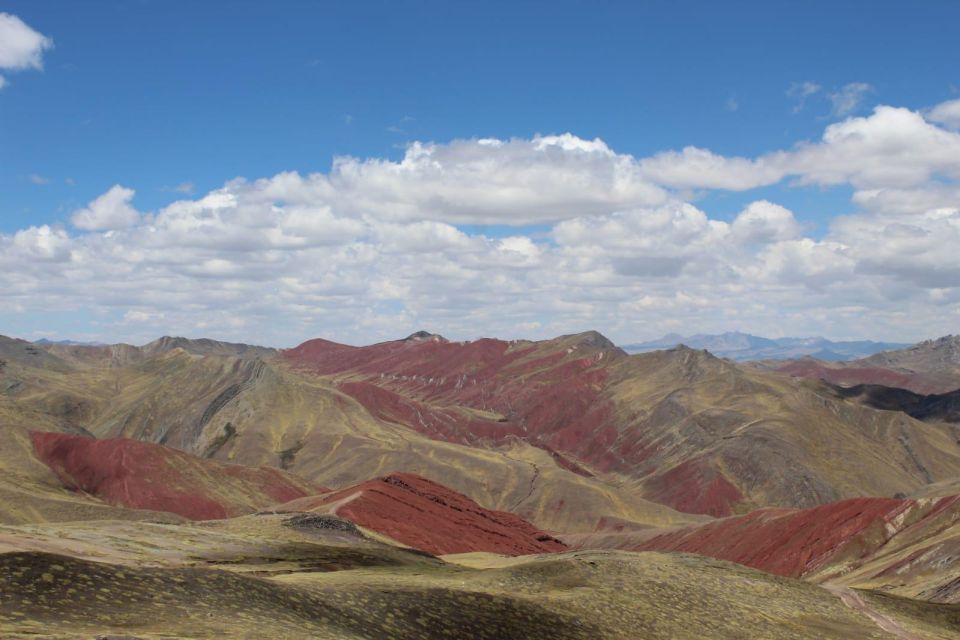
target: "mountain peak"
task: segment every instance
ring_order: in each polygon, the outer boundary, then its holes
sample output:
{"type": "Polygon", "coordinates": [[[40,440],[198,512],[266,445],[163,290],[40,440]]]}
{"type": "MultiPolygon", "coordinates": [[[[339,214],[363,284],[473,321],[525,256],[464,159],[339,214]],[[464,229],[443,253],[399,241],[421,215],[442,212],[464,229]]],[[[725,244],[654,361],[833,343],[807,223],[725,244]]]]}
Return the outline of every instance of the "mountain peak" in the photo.
{"type": "Polygon", "coordinates": [[[405,342],[421,342],[425,341],[444,342],[448,342],[442,335],[436,334],[424,330],[420,330],[411,334],[402,340],[405,342]]]}
{"type": "Polygon", "coordinates": [[[606,337],[597,331],[593,330],[589,330],[581,333],[561,337],[569,340],[569,341],[601,349],[609,349],[616,348],[616,345],[606,337]]]}

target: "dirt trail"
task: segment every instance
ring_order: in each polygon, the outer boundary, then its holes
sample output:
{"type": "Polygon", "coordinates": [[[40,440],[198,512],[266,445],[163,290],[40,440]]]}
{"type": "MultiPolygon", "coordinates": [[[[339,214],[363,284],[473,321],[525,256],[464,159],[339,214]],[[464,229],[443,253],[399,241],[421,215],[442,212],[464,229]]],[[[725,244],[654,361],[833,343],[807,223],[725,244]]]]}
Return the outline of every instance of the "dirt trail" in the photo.
{"type": "Polygon", "coordinates": [[[894,635],[902,640],[921,640],[918,636],[905,629],[899,622],[887,615],[878,611],[872,607],[854,590],[848,587],[832,584],[822,585],[829,591],[841,599],[846,606],[867,616],[879,627],[885,631],[894,635]]]}

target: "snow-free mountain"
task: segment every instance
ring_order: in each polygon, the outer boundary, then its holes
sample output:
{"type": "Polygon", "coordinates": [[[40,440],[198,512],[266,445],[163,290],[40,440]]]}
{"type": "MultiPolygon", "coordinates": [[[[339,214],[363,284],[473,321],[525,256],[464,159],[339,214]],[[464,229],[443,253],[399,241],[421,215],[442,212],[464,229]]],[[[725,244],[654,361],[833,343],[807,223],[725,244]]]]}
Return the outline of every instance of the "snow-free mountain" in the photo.
{"type": "Polygon", "coordinates": [[[705,349],[720,357],[741,361],[789,359],[808,356],[827,361],[844,361],[867,357],[883,351],[903,348],[910,345],[903,343],[879,342],[868,340],[834,341],[821,337],[798,337],[768,338],[741,332],[727,332],[720,334],[696,334],[688,336],[669,334],[660,339],[621,346],[627,353],[641,353],[672,348],[682,344],[695,349],[705,349]]]}

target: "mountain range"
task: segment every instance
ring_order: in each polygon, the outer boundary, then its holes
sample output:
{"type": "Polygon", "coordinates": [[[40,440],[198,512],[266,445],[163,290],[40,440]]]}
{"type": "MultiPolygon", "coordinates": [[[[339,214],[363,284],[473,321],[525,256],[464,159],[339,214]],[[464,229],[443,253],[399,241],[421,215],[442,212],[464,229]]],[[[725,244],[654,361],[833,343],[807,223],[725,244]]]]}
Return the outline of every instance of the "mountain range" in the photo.
{"type": "Polygon", "coordinates": [[[315,338],[287,351],[218,341],[165,337],[143,346],[39,344],[0,336],[0,633],[9,636],[237,637],[276,633],[280,621],[293,637],[633,638],[716,637],[951,638],[960,627],[960,449],[958,338],[948,337],[842,364],[811,359],[744,364],[684,345],[631,355],[595,331],[536,341],[486,339],[454,342],[424,330],[402,339],[355,347],[315,338]],[[882,384],[887,380],[915,383],[913,389],[882,384]]]}
{"type": "Polygon", "coordinates": [[[867,357],[880,352],[910,346],[903,343],[876,342],[868,340],[846,341],[832,341],[822,337],[793,338],[789,337],[772,339],[739,332],[727,332],[720,334],[698,334],[687,336],[669,334],[657,340],[626,345],[622,348],[629,353],[642,353],[675,347],[682,344],[695,349],[705,349],[720,357],[741,361],[764,360],[783,360],[807,356],[826,361],[844,361],[867,357]]]}

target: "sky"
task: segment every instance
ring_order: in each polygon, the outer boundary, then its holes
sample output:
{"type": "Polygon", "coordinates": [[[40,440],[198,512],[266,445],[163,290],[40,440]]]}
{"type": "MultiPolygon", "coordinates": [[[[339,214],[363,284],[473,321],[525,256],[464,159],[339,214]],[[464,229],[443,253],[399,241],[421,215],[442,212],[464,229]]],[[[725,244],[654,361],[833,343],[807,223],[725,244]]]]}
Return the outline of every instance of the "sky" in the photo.
{"type": "Polygon", "coordinates": [[[0,1],[0,333],[17,337],[143,343],[166,333],[287,347],[316,336],[360,345],[427,329],[452,338],[546,338],[595,328],[622,345],[661,336],[739,330],[771,337],[824,335],[831,338],[912,341],[960,332],[960,21],[960,3],[947,0],[915,2],[341,2],[0,1]]]}

